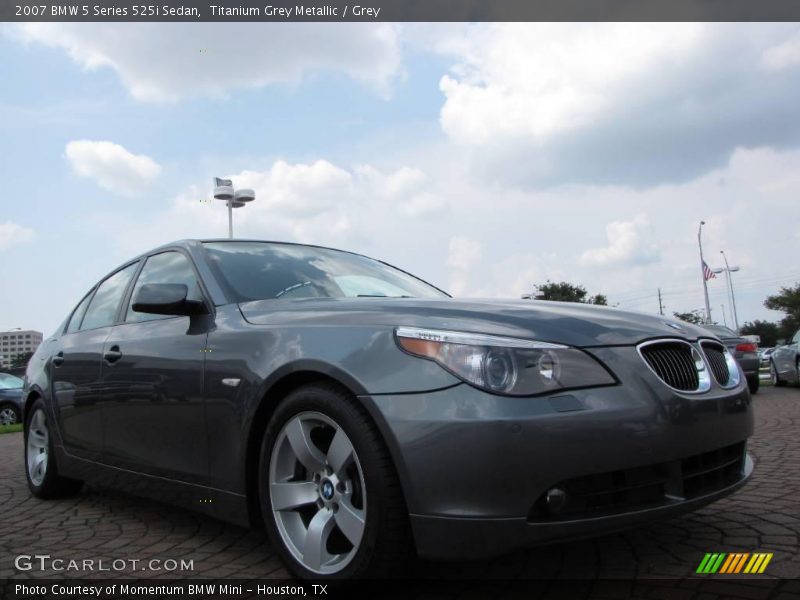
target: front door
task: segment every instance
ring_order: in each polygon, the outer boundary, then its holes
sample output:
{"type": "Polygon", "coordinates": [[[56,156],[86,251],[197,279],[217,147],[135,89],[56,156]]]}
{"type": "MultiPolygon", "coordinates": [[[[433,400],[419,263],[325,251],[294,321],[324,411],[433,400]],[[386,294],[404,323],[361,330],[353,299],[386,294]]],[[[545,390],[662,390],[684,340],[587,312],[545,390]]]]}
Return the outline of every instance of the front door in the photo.
{"type": "Polygon", "coordinates": [[[103,416],[105,425],[104,459],[108,464],[134,471],[188,482],[204,484],[208,479],[208,449],[203,391],[203,369],[209,317],[168,316],[139,313],[132,310],[132,299],[141,285],[151,283],[182,283],[187,285],[190,299],[203,299],[198,281],[188,257],[178,251],[167,251],[148,258],[129,297],[123,323],[114,327],[104,346],[102,389],[103,416]]]}

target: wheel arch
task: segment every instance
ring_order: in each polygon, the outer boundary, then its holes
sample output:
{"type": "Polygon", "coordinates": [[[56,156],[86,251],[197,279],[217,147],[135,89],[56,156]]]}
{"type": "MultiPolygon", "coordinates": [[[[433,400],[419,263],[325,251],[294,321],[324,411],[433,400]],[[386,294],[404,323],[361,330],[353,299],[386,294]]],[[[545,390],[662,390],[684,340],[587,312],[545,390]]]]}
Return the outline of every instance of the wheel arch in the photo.
{"type": "Polygon", "coordinates": [[[22,413],[21,417],[22,423],[26,422],[28,415],[33,404],[36,400],[40,398],[44,399],[44,395],[41,390],[37,387],[31,387],[28,391],[25,397],[22,407],[22,413]]]}
{"type": "Polygon", "coordinates": [[[376,426],[383,442],[389,452],[395,471],[403,482],[399,472],[395,447],[387,437],[387,429],[373,407],[363,401],[361,397],[369,395],[364,387],[350,374],[330,364],[312,360],[301,360],[286,366],[276,371],[265,384],[259,396],[258,402],[250,416],[246,442],[244,479],[247,501],[249,522],[253,525],[264,526],[258,498],[258,464],[262,439],[270,418],[281,401],[297,388],[316,383],[325,383],[334,385],[355,399],[362,407],[376,426]]]}

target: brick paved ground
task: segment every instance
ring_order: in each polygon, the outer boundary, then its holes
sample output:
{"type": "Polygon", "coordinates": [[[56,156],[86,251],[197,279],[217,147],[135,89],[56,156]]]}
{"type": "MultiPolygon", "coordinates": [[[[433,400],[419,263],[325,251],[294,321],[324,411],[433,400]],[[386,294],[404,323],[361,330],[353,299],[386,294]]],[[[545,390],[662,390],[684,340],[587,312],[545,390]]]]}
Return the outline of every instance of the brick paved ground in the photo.
{"type": "MultiPolygon", "coordinates": [[[[756,397],[756,435],[749,446],[757,462],[754,479],[739,493],[690,515],[655,525],[588,541],[568,543],[523,552],[494,561],[453,564],[424,563],[416,567],[420,575],[438,577],[584,577],[657,578],[690,576],[706,551],[766,551],[776,553],[766,572],[775,577],[800,579],[800,388],[776,389],[766,387],[756,397]]],[[[182,576],[256,578],[286,577],[286,572],[261,532],[250,531],[190,512],[110,491],[86,489],[76,498],[45,502],[33,498],[26,487],[22,459],[22,434],[0,434],[0,578],[19,577],[87,576],[87,573],[15,572],[12,559],[19,554],[49,554],[54,557],[111,561],[115,559],[194,559],[193,573],[135,572],[136,577],[169,577],[182,576]]],[[[97,575],[131,577],[130,571],[97,575]]],[[[800,598],[800,585],[795,585],[790,595],[800,598]]]]}

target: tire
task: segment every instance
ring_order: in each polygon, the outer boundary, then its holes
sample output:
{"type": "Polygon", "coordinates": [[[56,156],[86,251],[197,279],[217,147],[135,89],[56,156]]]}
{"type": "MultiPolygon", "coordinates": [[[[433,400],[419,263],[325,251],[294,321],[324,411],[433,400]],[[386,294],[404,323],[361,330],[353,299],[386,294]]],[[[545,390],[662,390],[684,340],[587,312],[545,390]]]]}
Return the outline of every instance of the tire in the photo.
{"type": "Polygon", "coordinates": [[[760,385],[760,379],[757,373],[755,376],[747,378],[747,382],[749,390],[751,394],[755,394],[758,392],[760,385]]]}
{"type": "Polygon", "coordinates": [[[320,383],[302,387],[290,393],[277,407],[266,428],[259,457],[259,501],[269,539],[293,574],[302,579],[341,579],[390,576],[401,569],[412,555],[408,514],[399,481],[387,449],[375,425],[354,397],[332,384],[320,383]],[[278,492],[278,485],[296,487],[278,492]]]}
{"type": "Polygon", "coordinates": [[[776,387],[782,387],[786,385],[786,382],[781,380],[774,361],[770,361],[770,377],[772,384],[776,387]]]}
{"type": "Polygon", "coordinates": [[[33,404],[27,416],[24,431],[25,463],[25,471],[29,489],[34,496],[44,499],[57,498],[75,495],[81,488],[84,482],[64,477],[59,475],[55,457],[53,438],[49,428],[49,420],[44,403],[41,399],[37,399],[33,404]]]}
{"type": "Polygon", "coordinates": [[[15,404],[8,403],[0,405],[0,426],[5,425],[11,425],[20,423],[21,419],[20,411],[15,404]]]}

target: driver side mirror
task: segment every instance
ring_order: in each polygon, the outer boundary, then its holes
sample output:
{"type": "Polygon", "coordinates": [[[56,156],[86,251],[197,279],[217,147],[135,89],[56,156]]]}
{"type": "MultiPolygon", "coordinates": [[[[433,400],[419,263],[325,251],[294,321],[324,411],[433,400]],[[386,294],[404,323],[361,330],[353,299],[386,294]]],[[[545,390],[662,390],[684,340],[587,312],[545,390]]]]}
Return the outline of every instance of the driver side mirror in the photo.
{"type": "Polygon", "coordinates": [[[203,301],[187,300],[188,289],[185,284],[156,283],[158,284],[145,284],[140,287],[133,300],[132,309],[137,312],[164,315],[194,315],[207,313],[207,309],[203,301]]]}

